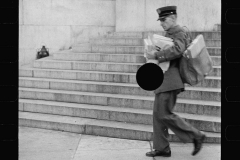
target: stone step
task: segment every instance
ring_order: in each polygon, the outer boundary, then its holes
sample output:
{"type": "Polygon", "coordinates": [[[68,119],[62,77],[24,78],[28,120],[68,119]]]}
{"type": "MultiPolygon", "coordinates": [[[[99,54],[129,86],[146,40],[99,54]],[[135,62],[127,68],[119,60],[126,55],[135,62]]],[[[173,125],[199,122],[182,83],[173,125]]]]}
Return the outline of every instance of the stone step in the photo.
{"type": "Polygon", "coordinates": [[[193,40],[195,38],[199,35],[202,34],[205,40],[218,39],[220,40],[221,38],[221,32],[219,31],[202,31],[204,32],[199,31],[197,32],[190,32],[190,34],[193,40]]]}
{"type": "MultiPolygon", "coordinates": [[[[208,76],[206,77],[205,78],[205,79],[199,83],[193,86],[194,87],[199,87],[214,88],[221,88],[221,77],[212,76],[208,76]]],[[[191,86],[187,84],[186,84],[185,86],[191,86]]]]}
{"type": "MultiPolygon", "coordinates": [[[[98,39],[94,39],[90,40],[90,43],[93,45],[104,45],[121,46],[143,46],[144,44],[143,39],[137,38],[96,38],[98,39]]],[[[221,47],[221,41],[220,39],[216,39],[212,40],[205,39],[205,43],[207,47],[221,47]]]]}
{"type": "Polygon", "coordinates": [[[205,39],[205,45],[208,47],[221,47],[221,40],[219,39],[211,40],[205,39]]]}
{"type": "Polygon", "coordinates": [[[186,99],[191,99],[213,101],[219,101],[220,103],[221,99],[221,89],[219,88],[210,88],[194,87],[186,87],[185,90],[187,91],[181,92],[178,96],[178,97],[186,99]]]}
{"type": "Polygon", "coordinates": [[[87,71],[69,70],[49,69],[29,68],[21,68],[19,71],[19,75],[23,77],[37,77],[44,78],[63,79],[74,79],[79,80],[96,81],[109,82],[128,83],[136,83],[136,74],[134,73],[114,72],[108,72],[90,71],[92,72],[87,71]]]}
{"type": "MultiPolygon", "coordinates": [[[[112,32],[114,33],[110,33],[104,37],[102,38],[108,38],[106,37],[113,38],[145,38],[147,37],[149,33],[153,33],[163,35],[166,33],[164,32],[112,32]]],[[[202,34],[204,38],[205,39],[221,39],[221,32],[219,31],[191,31],[190,33],[194,39],[197,35],[202,34]]]]}
{"type": "MultiPolygon", "coordinates": [[[[145,63],[146,61],[145,57],[141,54],[113,54],[95,53],[78,53],[66,51],[61,51],[63,52],[58,52],[54,54],[53,55],[53,59],[58,60],[78,61],[86,61],[105,62],[111,62],[128,63],[145,63]]],[[[221,65],[221,56],[211,56],[213,63],[213,65],[221,65]]]]}
{"type": "MultiPolygon", "coordinates": [[[[140,109],[126,108],[106,106],[95,105],[83,104],[72,103],[54,102],[34,100],[29,100],[19,99],[19,106],[22,106],[24,112],[45,113],[47,114],[62,115],[74,117],[89,118],[105,120],[121,122],[139,124],[143,124],[152,125],[153,123],[152,110],[140,109]]],[[[220,117],[197,115],[182,113],[176,113],[181,117],[196,128],[202,131],[216,132],[221,133],[221,119],[220,117]]]]}
{"type": "MultiPolygon", "coordinates": [[[[22,77],[29,77],[59,79],[79,80],[88,81],[112,82],[119,83],[130,83],[137,84],[136,79],[136,74],[134,73],[113,72],[101,72],[93,71],[91,72],[87,71],[67,70],[46,69],[32,68],[20,68],[19,71],[19,76],[22,77]]],[[[207,76],[203,81],[196,85],[195,84],[196,87],[221,88],[221,77],[219,77],[207,76]]]]}
{"type": "MultiPolygon", "coordinates": [[[[53,54],[53,59],[57,60],[74,61],[83,61],[102,62],[111,62],[128,63],[144,63],[146,62],[146,58],[142,55],[144,54],[114,54],[96,53],[80,53],[68,51],[63,51],[61,52],[57,52],[53,54]]],[[[220,57],[219,57],[220,59],[222,58],[220,57]]],[[[214,57],[213,59],[215,59],[214,57]]]]}
{"type": "MultiPolygon", "coordinates": [[[[69,61],[55,60],[51,59],[54,57],[48,57],[46,58],[45,58],[34,61],[33,67],[36,68],[60,69],[73,70],[95,71],[117,72],[136,73],[137,73],[138,69],[145,63],[125,63],[105,62],[96,62],[76,61],[69,61]]],[[[209,76],[221,76],[221,66],[213,66],[213,69],[211,73],[209,73],[209,76]]]]}
{"type": "MultiPolygon", "coordinates": [[[[88,81],[68,80],[50,79],[34,78],[24,77],[20,77],[19,80],[19,87],[49,89],[58,90],[79,91],[84,92],[105,93],[114,94],[126,94],[130,95],[149,96],[154,96],[154,93],[149,91],[144,90],[137,85],[138,84],[116,83],[88,81]]],[[[187,99],[206,100],[220,101],[221,99],[221,89],[219,88],[211,88],[191,87],[186,87],[185,89],[186,91],[179,94],[179,97],[187,99]]]]}
{"type": "MultiPolygon", "coordinates": [[[[44,100],[51,101],[74,103],[91,104],[100,105],[130,108],[144,109],[148,109],[153,110],[153,105],[154,97],[146,96],[131,95],[121,94],[97,93],[90,92],[70,91],[59,90],[47,89],[27,88],[23,88],[19,87],[19,98],[22,99],[44,100]]],[[[188,99],[178,98],[176,106],[176,112],[190,113],[192,114],[207,115],[220,116],[221,112],[221,102],[217,101],[195,100],[187,98],[188,99]]]]}
{"type": "MultiPolygon", "coordinates": [[[[110,137],[126,139],[143,140],[148,141],[152,140],[152,134],[153,130],[151,125],[135,124],[119,122],[110,121],[85,118],[74,117],[66,116],[55,115],[35,113],[25,112],[19,112],[19,125],[21,126],[39,128],[54,130],[57,130],[81,134],[94,135],[110,137]]],[[[204,142],[207,143],[221,143],[221,137],[220,133],[204,132],[207,136],[204,142]]],[[[179,142],[179,139],[172,133],[174,132],[169,131],[169,140],[172,142],[179,142]]]]}
{"type": "MultiPolygon", "coordinates": [[[[143,56],[144,50],[144,46],[119,46],[101,45],[93,45],[84,46],[86,45],[81,46],[79,45],[77,46],[73,46],[71,50],[73,52],[84,53],[88,52],[95,53],[100,53],[117,54],[142,54],[143,56]]],[[[221,47],[207,47],[207,49],[210,55],[213,56],[220,56],[221,54],[221,47]]]]}

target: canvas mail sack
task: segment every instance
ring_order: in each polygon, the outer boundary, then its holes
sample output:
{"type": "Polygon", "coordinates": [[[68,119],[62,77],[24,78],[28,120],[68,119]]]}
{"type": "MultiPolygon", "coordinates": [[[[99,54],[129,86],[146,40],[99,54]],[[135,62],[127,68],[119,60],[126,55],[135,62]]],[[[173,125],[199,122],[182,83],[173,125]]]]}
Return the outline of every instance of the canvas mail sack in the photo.
{"type": "Polygon", "coordinates": [[[204,40],[203,35],[198,35],[188,46],[186,50],[184,51],[183,55],[180,59],[179,65],[180,67],[180,75],[182,79],[183,83],[186,83],[190,85],[195,85],[202,81],[212,70],[213,68],[213,63],[206,48],[204,40]]]}

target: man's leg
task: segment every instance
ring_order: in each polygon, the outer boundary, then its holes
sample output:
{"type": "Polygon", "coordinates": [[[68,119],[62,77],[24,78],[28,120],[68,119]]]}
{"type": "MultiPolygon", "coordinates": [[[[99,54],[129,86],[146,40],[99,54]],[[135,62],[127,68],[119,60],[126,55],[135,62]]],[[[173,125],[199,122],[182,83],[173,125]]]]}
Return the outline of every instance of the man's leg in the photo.
{"type": "Polygon", "coordinates": [[[162,116],[161,117],[161,121],[176,134],[179,138],[181,140],[185,143],[187,142],[191,142],[194,140],[192,139],[197,139],[201,138],[203,134],[198,130],[192,126],[183,119],[177,115],[172,112],[174,108],[176,103],[177,95],[179,92],[179,90],[175,90],[173,91],[169,91],[171,92],[169,95],[169,101],[170,102],[166,103],[166,107],[169,107],[165,109],[166,111],[164,115],[162,116]]]}
{"type": "MultiPolygon", "coordinates": [[[[193,127],[184,120],[172,112],[175,106],[178,93],[180,93],[180,90],[175,90],[173,91],[166,92],[160,93],[155,95],[154,107],[153,112],[153,147],[155,150],[164,151],[170,150],[169,143],[167,139],[168,136],[166,128],[170,128],[183,142],[194,142],[194,140],[198,139],[198,144],[196,146],[196,141],[195,144],[195,149],[193,153],[194,156],[199,150],[199,143],[202,139],[203,138],[203,134],[199,131],[193,127]],[[196,149],[197,147],[198,151],[196,149]]],[[[150,152],[146,154],[152,155],[154,154],[149,154],[150,152]]],[[[163,153],[158,153],[161,154],[163,153]]]]}
{"type": "Polygon", "coordinates": [[[163,117],[166,113],[165,107],[168,100],[168,94],[162,93],[158,93],[160,94],[155,95],[155,98],[153,112],[153,149],[157,150],[162,151],[170,149],[169,144],[170,146],[168,139],[167,139],[169,135],[168,134],[168,129],[166,125],[162,122],[161,117],[163,117]]]}
{"type": "Polygon", "coordinates": [[[160,94],[155,95],[155,98],[153,112],[153,149],[155,150],[146,153],[146,156],[153,157],[157,156],[170,157],[171,155],[171,150],[170,148],[168,139],[167,139],[169,135],[168,133],[168,129],[161,119],[161,116],[164,116],[166,111],[164,106],[166,105],[168,97],[168,93],[164,94],[160,93],[160,94]]]}
{"type": "Polygon", "coordinates": [[[195,128],[188,123],[177,115],[172,112],[174,108],[176,101],[177,95],[179,92],[179,90],[176,90],[167,95],[171,96],[169,97],[169,101],[166,106],[168,106],[169,107],[165,109],[165,115],[160,117],[160,120],[169,128],[179,137],[179,139],[186,143],[187,142],[193,142],[194,144],[194,149],[192,153],[192,155],[195,155],[201,150],[202,144],[205,138],[205,135],[195,128]]]}

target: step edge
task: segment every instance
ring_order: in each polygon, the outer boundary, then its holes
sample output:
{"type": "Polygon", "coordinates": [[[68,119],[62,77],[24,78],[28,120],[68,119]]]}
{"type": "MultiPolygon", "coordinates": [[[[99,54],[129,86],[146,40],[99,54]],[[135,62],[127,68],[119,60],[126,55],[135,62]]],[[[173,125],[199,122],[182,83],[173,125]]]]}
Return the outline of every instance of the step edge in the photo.
{"type": "MultiPolygon", "coordinates": [[[[46,68],[36,68],[32,67],[28,68],[23,67],[25,68],[19,68],[20,72],[21,70],[24,71],[26,70],[31,71],[54,71],[69,72],[79,72],[79,73],[83,72],[85,73],[90,71],[78,70],[74,70],[62,69],[46,68]]],[[[136,73],[120,72],[111,72],[105,71],[107,72],[101,71],[91,71],[91,73],[96,73],[111,74],[116,74],[131,75],[135,75],[136,73]]],[[[217,79],[221,80],[221,76],[206,76],[206,79],[210,78],[211,79],[210,77],[213,77],[213,79],[217,79]]]]}
{"type": "MultiPolygon", "coordinates": [[[[40,101],[32,100],[34,101],[29,100],[27,101],[21,100],[18,102],[25,104],[25,103],[30,104],[39,105],[52,106],[61,107],[74,108],[92,110],[106,111],[115,112],[126,113],[139,114],[151,116],[152,114],[152,110],[145,109],[127,108],[108,106],[85,104],[69,103],[63,102],[61,103],[52,101],[51,103],[44,101],[40,101]]],[[[201,115],[185,113],[175,112],[173,112],[181,116],[180,117],[192,120],[195,120],[208,122],[221,123],[221,117],[214,116],[208,115],[201,115]],[[210,118],[211,120],[207,119],[210,118]]]]}
{"type": "MultiPolygon", "coordinates": [[[[132,87],[139,88],[139,85],[134,83],[124,83],[110,82],[92,81],[93,80],[85,81],[81,80],[67,79],[59,79],[49,78],[31,77],[19,77],[19,80],[39,81],[43,81],[51,83],[73,83],[78,84],[95,85],[111,86],[122,87],[132,87]]],[[[189,86],[185,86],[185,90],[190,91],[196,91],[217,92],[221,92],[221,88],[207,87],[199,87],[189,86]]]]}
{"type": "MultiPolygon", "coordinates": [[[[35,61],[36,63],[39,62],[51,62],[66,63],[90,63],[95,64],[93,63],[105,64],[109,64],[124,65],[134,65],[136,66],[146,64],[144,63],[131,63],[115,62],[109,62],[93,61],[82,61],[80,60],[76,61],[70,60],[66,60],[50,59],[45,59],[41,60],[41,59],[37,61],[35,61]]],[[[213,68],[221,68],[221,66],[219,65],[213,65],[213,68]]]]}
{"type": "MultiPolygon", "coordinates": [[[[83,124],[93,126],[97,124],[101,124],[100,126],[108,127],[112,128],[110,124],[110,126],[107,126],[105,122],[112,123],[112,126],[114,126],[114,128],[125,129],[132,127],[130,128],[135,128],[134,130],[138,131],[149,132],[152,132],[152,125],[139,124],[127,123],[122,122],[118,122],[103,120],[99,120],[87,118],[83,118],[73,117],[66,116],[52,115],[48,114],[34,113],[28,112],[28,114],[33,114],[43,116],[43,115],[46,116],[53,117],[53,116],[58,118],[62,117],[66,117],[70,119],[83,119],[88,120],[90,120],[83,124]],[[151,129],[149,130],[149,129],[141,130],[137,127],[135,126],[147,127],[151,129]],[[121,124],[121,126],[124,126],[124,124],[126,128],[121,127],[120,126],[115,124],[121,124]]],[[[202,131],[206,134],[210,133],[209,134],[217,136],[221,136],[221,133],[217,132],[212,132],[202,131]]],[[[26,112],[23,112],[19,111],[19,119],[27,119],[26,116],[22,115],[22,114],[26,114],[26,112]]],[[[37,119],[40,121],[48,121],[45,119],[40,119],[42,120],[37,119]]],[[[65,121],[63,121],[63,123],[68,124],[70,124],[65,121]]],[[[170,129],[170,134],[174,134],[170,129]]],[[[75,123],[75,125],[80,125],[77,123],[75,123]]],[[[55,122],[52,120],[51,118],[52,122],[55,122]]],[[[58,122],[56,123],[60,123],[62,122],[58,122]]],[[[36,118],[36,116],[33,117],[36,118]]],[[[33,119],[28,119],[31,120],[33,119]]],[[[96,125],[98,126],[100,125],[96,125]]]]}
{"type": "MultiPolygon", "coordinates": [[[[42,92],[47,92],[55,94],[53,93],[72,94],[82,95],[95,96],[102,97],[119,98],[124,98],[138,100],[140,99],[143,100],[153,101],[154,99],[154,97],[152,96],[145,96],[133,95],[135,96],[129,95],[117,94],[117,96],[112,94],[104,93],[85,92],[73,91],[65,91],[59,90],[45,89],[27,88],[19,87],[19,91],[30,91],[35,92],[33,91],[42,92]]],[[[194,100],[190,99],[178,98],[177,102],[179,103],[184,102],[182,103],[187,103],[183,101],[195,102],[195,103],[199,102],[201,105],[201,103],[216,104],[213,106],[221,106],[221,102],[217,101],[201,100],[194,100]]],[[[193,103],[188,103],[191,104],[193,103]]]]}

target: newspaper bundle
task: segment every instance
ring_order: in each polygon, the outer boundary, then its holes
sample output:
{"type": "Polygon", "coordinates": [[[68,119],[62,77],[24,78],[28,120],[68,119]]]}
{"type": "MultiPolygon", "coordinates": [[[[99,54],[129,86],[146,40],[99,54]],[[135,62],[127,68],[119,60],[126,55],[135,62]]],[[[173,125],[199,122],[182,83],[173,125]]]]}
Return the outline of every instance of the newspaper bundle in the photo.
{"type": "Polygon", "coordinates": [[[156,46],[160,48],[162,49],[160,50],[163,50],[173,45],[173,40],[170,38],[155,34],[152,35],[149,35],[147,39],[144,39],[145,48],[144,53],[144,57],[145,57],[147,62],[145,63],[154,63],[160,66],[163,71],[164,72],[168,70],[170,63],[169,65],[169,61],[160,63],[159,64],[158,60],[152,59],[148,59],[146,56],[147,53],[152,51],[156,51],[157,52],[155,45],[156,46]]]}

